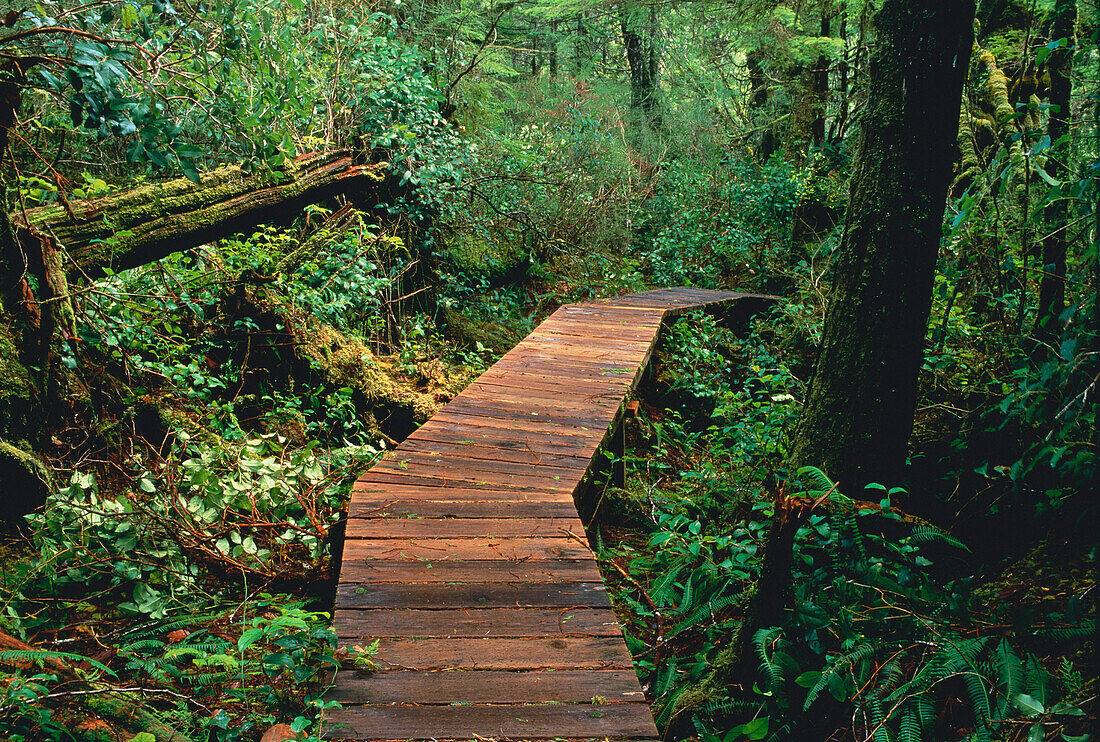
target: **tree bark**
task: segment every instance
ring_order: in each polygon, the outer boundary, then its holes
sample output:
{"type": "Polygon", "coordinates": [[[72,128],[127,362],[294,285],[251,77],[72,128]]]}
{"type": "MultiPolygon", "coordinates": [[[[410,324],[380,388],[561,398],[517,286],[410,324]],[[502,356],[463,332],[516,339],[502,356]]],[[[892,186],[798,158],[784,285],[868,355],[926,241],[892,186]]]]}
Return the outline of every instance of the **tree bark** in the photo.
{"type": "MultiPolygon", "coordinates": [[[[101,277],[106,271],[132,268],[240,232],[269,221],[283,221],[296,215],[304,206],[341,194],[355,202],[376,204],[381,199],[389,200],[396,188],[386,174],[386,163],[358,164],[347,151],[329,153],[300,155],[276,177],[245,174],[238,166],[223,167],[203,176],[199,185],[183,178],[71,204],[72,213],[62,206],[47,206],[16,213],[11,218],[21,245],[27,250],[40,234],[50,234],[71,259],[70,277],[101,277]]],[[[9,277],[0,276],[0,284],[7,285],[9,277]]]]}
{"type": "Polygon", "coordinates": [[[902,475],[913,421],[945,202],[952,171],[962,89],[972,47],[974,4],[971,0],[885,0],[875,19],[879,37],[870,65],[867,102],[861,125],[862,136],[851,183],[851,193],[820,350],[791,452],[792,469],[802,465],[821,466],[852,493],[868,482],[898,482],[902,475]]]}
{"type": "Polygon", "coordinates": [[[637,8],[626,8],[621,11],[620,24],[624,46],[630,71],[631,99],[631,107],[643,113],[649,122],[656,125],[656,94],[658,83],[659,62],[655,46],[656,17],[651,13],[647,22],[643,20],[643,11],[637,8]]]}
{"type": "MultiPolygon", "coordinates": [[[[1051,144],[1052,155],[1047,160],[1046,171],[1053,179],[1060,180],[1066,171],[1058,159],[1070,150],[1068,141],[1060,144],[1062,138],[1069,134],[1071,113],[1071,76],[1073,27],[1076,16],[1075,0],[1056,0],[1051,33],[1052,40],[1067,39],[1067,45],[1052,52],[1047,58],[1046,66],[1050,79],[1050,102],[1052,106],[1047,131],[1051,144]]],[[[1066,199],[1058,199],[1045,209],[1047,234],[1042,241],[1042,256],[1043,270],[1040,281],[1037,316],[1034,330],[1036,337],[1050,340],[1061,336],[1059,319],[1065,308],[1066,261],[1068,242],[1067,226],[1070,219],[1070,202],[1066,199]]]]}
{"type": "Polygon", "coordinates": [[[763,70],[764,53],[758,49],[747,53],[746,62],[749,79],[749,109],[751,113],[754,130],[752,146],[755,157],[761,162],[766,162],[778,148],[774,125],[771,120],[765,120],[766,109],[769,101],[768,82],[763,70]]]}

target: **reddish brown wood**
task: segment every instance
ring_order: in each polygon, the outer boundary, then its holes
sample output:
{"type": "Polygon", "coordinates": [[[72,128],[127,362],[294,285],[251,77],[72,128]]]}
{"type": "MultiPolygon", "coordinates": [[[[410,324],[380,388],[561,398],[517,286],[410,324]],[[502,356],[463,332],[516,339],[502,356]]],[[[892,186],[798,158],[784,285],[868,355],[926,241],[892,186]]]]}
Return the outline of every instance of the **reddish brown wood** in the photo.
{"type": "Polygon", "coordinates": [[[607,607],[611,606],[603,582],[545,583],[468,583],[441,585],[342,583],[339,587],[336,604],[338,609],[375,608],[504,608],[510,607],[533,608],[547,607],[564,608],[574,606],[607,607]]]}
{"type": "Polygon", "coordinates": [[[474,738],[540,740],[656,740],[657,734],[572,499],[592,470],[651,354],[659,328],[668,316],[699,306],[761,297],[693,289],[670,289],[562,307],[355,484],[350,502],[334,623],[341,645],[351,647],[380,642],[373,672],[341,671],[329,696],[346,707],[327,714],[326,736],[380,742],[392,739],[470,740],[474,738]]]}
{"type": "Polygon", "coordinates": [[[586,539],[584,526],[577,517],[567,518],[556,517],[538,518],[456,518],[437,519],[385,519],[379,518],[350,520],[347,526],[346,539],[399,539],[413,537],[425,538],[472,537],[494,536],[499,537],[572,537],[586,539]]]}
{"type": "Polygon", "coordinates": [[[369,674],[355,671],[342,671],[338,674],[336,690],[329,697],[346,705],[369,703],[398,704],[447,705],[451,703],[501,704],[526,703],[590,703],[594,697],[602,697],[608,703],[644,703],[644,694],[640,691],[635,673],[631,670],[597,670],[540,672],[488,671],[398,671],[369,674]]]}
{"type": "Polygon", "coordinates": [[[621,630],[611,608],[569,607],[559,608],[490,608],[420,609],[338,610],[333,618],[339,629],[338,636],[343,643],[361,643],[378,637],[428,637],[451,638],[584,636],[619,637],[621,630]]]}
{"type": "Polygon", "coordinates": [[[655,737],[652,718],[647,704],[594,704],[467,706],[358,706],[330,712],[325,730],[326,736],[333,739],[362,739],[360,729],[369,728],[383,740],[393,739],[438,740],[508,739],[519,740],[552,739],[571,737],[606,740],[642,739],[655,737]]]}
{"type": "Polygon", "coordinates": [[[581,560],[543,560],[518,563],[506,561],[406,560],[380,561],[358,560],[343,561],[340,580],[352,583],[381,584],[386,583],[420,584],[474,582],[519,583],[570,583],[598,581],[602,579],[593,558],[581,560]]]}
{"type": "Polygon", "coordinates": [[[463,669],[522,670],[559,669],[633,669],[633,662],[621,637],[573,637],[556,635],[551,637],[511,638],[382,638],[372,660],[380,669],[425,670],[463,669]]]}
{"type": "Polygon", "coordinates": [[[349,563],[358,559],[395,561],[406,560],[457,561],[472,561],[481,560],[520,563],[532,560],[585,559],[592,554],[583,538],[459,538],[445,538],[348,539],[344,547],[344,561],[349,563]]]}

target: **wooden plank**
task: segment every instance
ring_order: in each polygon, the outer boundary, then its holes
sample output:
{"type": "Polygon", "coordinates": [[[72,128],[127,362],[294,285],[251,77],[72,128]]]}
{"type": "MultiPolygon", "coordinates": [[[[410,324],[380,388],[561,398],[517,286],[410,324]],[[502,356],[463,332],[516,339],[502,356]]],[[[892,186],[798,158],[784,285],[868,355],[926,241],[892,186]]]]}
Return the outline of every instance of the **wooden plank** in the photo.
{"type": "Polygon", "coordinates": [[[485,739],[513,738],[518,740],[559,739],[573,736],[611,740],[622,740],[657,737],[652,716],[646,704],[623,703],[594,706],[590,704],[472,706],[358,706],[326,712],[325,736],[334,739],[363,739],[359,730],[369,730],[370,739],[434,740],[447,739],[472,740],[475,736],[485,739]]]}
{"type": "Polygon", "coordinates": [[[592,552],[582,538],[505,537],[501,538],[401,538],[379,539],[349,539],[344,545],[343,564],[360,560],[406,561],[468,561],[483,560],[519,563],[537,560],[592,559],[592,552]]]}
{"type": "Polygon", "coordinates": [[[401,560],[388,561],[346,560],[342,563],[341,581],[353,583],[401,583],[416,584],[476,582],[527,583],[573,583],[598,581],[602,579],[594,559],[577,560],[545,560],[516,563],[505,561],[466,561],[444,560],[407,561],[401,560]]]}
{"type": "Polygon", "coordinates": [[[349,539],[396,539],[414,537],[427,537],[442,538],[462,536],[469,537],[485,536],[504,537],[556,537],[572,534],[575,538],[585,539],[585,528],[578,518],[547,517],[543,518],[489,518],[395,519],[389,518],[353,519],[348,522],[345,537],[349,539]]]}
{"type": "Polygon", "coordinates": [[[427,518],[522,518],[545,517],[570,517],[576,515],[576,508],[571,497],[554,500],[516,500],[508,501],[494,500],[448,501],[443,494],[440,499],[424,499],[412,501],[391,500],[382,502],[371,502],[353,501],[349,506],[349,518],[372,518],[376,517],[390,519],[427,518]]]}
{"type": "Polygon", "coordinates": [[[578,456],[564,466],[540,462],[515,462],[492,457],[475,457],[467,455],[460,449],[453,449],[445,454],[441,452],[417,451],[407,447],[403,447],[375,465],[372,470],[387,471],[391,470],[408,471],[415,471],[455,469],[465,471],[484,471],[519,474],[536,472],[544,476],[572,477],[580,479],[588,468],[588,463],[578,456]]]}
{"type": "Polygon", "coordinates": [[[360,480],[370,483],[465,489],[473,487],[495,485],[498,489],[515,491],[517,496],[521,490],[536,490],[542,492],[559,491],[567,495],[573,491],[576,482],[568,479],[527,475],[516,475],[482,472],[455,473],[450,476],[421,476],[405,471],[393,471],[371,470],[362,476],[360,480]]]}
{"type": "Polygon", "coordinates": [[[461,456],[533,465],[546,465],[567,468],[574,468],[587,465],[591,458],[591,454],[586,456],[579,452],[571,454],[554,453],[536,450],[528,447],[505,446],[500,444],[494,445],[492,440],[475,441],[468,439],[461,443],[446,441],[435,441],[419,437],[415,439],[406,439],[399,450],[438,456],[461,456]]]}
{"type": "Polygon", "coordinates": [[[355,671],[341,671],[337,673],[334,690],[326,697],[346,705],[415,703],[429,705],[447,705],[451,703],[477,704],[556,703],[591,703],[593,698],[602,698],[608,703],[644,703],[644,695],[639,688],[636,674],[631,670],[564,670],[552,672],[484,671],[396,671],[368,674],[355,671]]]}
{"type": "Polygon", "coordinates": [[[371,658],[380,669],[442,670],[455,668],[501,670],[582,669],[633,669],[632,660],[621,637],[556,637],[515,638],[380,638],[378,652],[371,658]]]}
{"type": "Polygon", "coordinates": [[[518,487],[509,485],[483,484],[463,486],[458,485],[441,487],[437,484],[423,485],[400,481],[373,482],[362,478],[353,485],[352,497],[365,499],[376,498],[383,499],[397,497],[409,500],[416,500],[421,498],[446,499],[457,501],[486,498],[515,500],[528,499],[556,500],[562,498],[559,485],[555,482],[554,489],[531,487],[518,487]]]}
{"type": "Polygon", "coordinates": [[[456,440],[475,440],[480,436],[509,437],[516,441],[517,446],[532,447],[536,441],[541,446],[588,446],[592,444],[592,429],[565,424],[535,417],[521,421],[511,419],[503,420],[488,418],[468,418],[454,419],[438,416],[413,433],[409,437],[446,433],[457,435],[456,440]]]}
{"type": "Polygon", "coordinates": [[[472,400],[463,400],[459,403],[457,399],[436,415],[442,421],[458,422],[476,427],[479,421],[485,421],[480,424],[514,424],[521,429],[529,423],[543,422],[571,427],[583,431],[601,431],[612,422],[620,411],[616,408],[609,408],[605,410],[594,410],[581,414],[572,414],[567,411],[557,411],[546,408],[535,410],[525,409],[519,404],[509,404],[496,401],[479,403],[472,400]]]}
{"type": "Polygon", "coordinates": [[[510,584],[506,583],[476,583],[419,585],[365,584],[342,582],[338,588],[336,605],[338,609],[387,608],[496,608],[511,607],[538,608],[578,606],[607,607],[611,605],[603,582],[510,584]]]}
{"type": "Polygon", "coordinates": [[[347,644],[360,644],[376,638],[407,637],[433,637],[448,638],[582,636],[621,637],[621,629],[611,608],[564,607],[560,608],[514,608],[396,609],[352,610],[338,609],[333,617],[340,642],[347,644]]]}

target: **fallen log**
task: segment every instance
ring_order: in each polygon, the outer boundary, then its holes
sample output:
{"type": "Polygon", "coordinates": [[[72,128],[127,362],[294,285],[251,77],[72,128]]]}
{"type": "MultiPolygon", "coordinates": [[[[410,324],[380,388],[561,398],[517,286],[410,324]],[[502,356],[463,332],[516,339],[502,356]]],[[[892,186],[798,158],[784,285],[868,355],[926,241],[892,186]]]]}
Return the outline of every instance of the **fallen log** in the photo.
{"type": "Polygon", "coordinates": [[[199,184],[184,178],[144,186],[93,199],[35,208],[11,214],[11,221],[21,244],[31,244],[48,234],[69,257],[69,278],[97,278],[108,272],[140,266],[166,256],[242,232],[247,232],[261,223],[287,221],[307,205],[345,194],[353,204],[371,205],[391,201],[397,194],[397,181],[388,177],[386,161],[362,165],[347,151],[305,154],[288,162],[282,170],[264,174],[247,174],[238,166],[222,167],[201,176],[199,184]]]}

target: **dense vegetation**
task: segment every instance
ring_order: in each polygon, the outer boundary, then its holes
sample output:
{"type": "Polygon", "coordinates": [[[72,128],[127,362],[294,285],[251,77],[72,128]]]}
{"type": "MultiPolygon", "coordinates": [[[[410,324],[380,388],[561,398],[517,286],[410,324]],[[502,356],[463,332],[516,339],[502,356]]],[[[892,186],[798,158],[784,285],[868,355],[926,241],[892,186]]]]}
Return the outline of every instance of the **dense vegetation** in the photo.
{"type": "Polygon", "coordinates": [[[671,327],[629,430],[627,487],[603,491],[592,532],[660,729],[672,740],[1087,740],[1095,721],[1095,498],[1100,436],[1100,208],[1100,11],[1093,0],[912,0],[751,0],[654,3],[272,0],[0,1],[0,688],[0,737],[14,739],[255,740],[277,722],[302,738],[317,737],[326,681],[339,661],[370,667],[372,647],[339,648],[327,623],[341,512],[353,477],[431,414],[560,303],[669,285],[740,288],[783,296],[744,328],[698,313],[671,327]]]}

